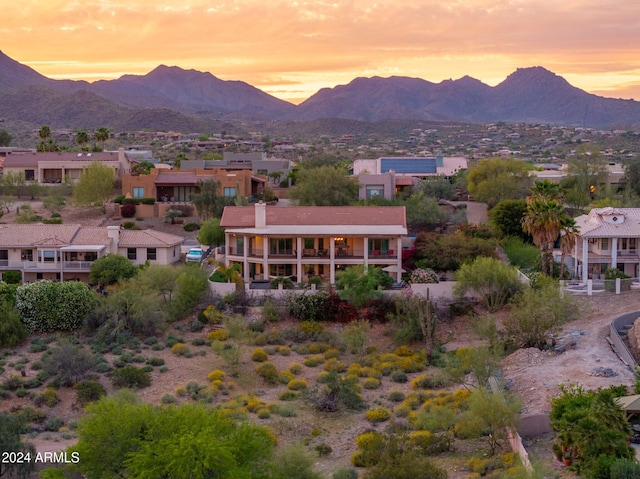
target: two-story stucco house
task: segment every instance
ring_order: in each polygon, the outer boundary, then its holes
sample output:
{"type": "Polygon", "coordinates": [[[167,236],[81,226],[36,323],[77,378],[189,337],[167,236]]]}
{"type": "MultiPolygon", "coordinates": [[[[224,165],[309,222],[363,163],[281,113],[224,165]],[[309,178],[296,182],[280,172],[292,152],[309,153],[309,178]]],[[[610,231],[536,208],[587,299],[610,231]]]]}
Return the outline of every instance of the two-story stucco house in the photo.
{"type": "Polygon", "coordinates": [[[109,253],[116,253],[124,256],[137,265],[147,262],[158,264],[172,264],[180,259],[182,237],[152,230],[123,230],[119,226],[91,227],[69,224],[56,225],[36,224],[0,224],[0,273],[11,270],[21,272],[23,282],[33,282],[41,279],[62,280],[76,279],[88,282],[90,268],[95,260],[109,253]]]}
{"type": "Polygon", "coordinates": [[[583,215],[576,218],[576,224],[580,232],[573,255],[575,275],[583,280],[590,279],[603,279],[607,268],[617,268],[632,277],[637,278],[639,274],[640,262],[639,248],[640,244],[640,208],[608,208],[594,208],[587,215],[583,215]]]}
{"type": "Polygon", "coordinates": [[[241,264],[245,282],[253,279],[270,279],[281,276],[290,277],[297,281],[306,281],[311,275],[318,275],[335,284],[336,272],[350,266],[362,264],[366,266],[393,267],[395,277],[399,279],[402,261],[402,238],[407,235],[405,207],[290,207],[268,206],[262,203],[244,207],[226,207],[220,224],[225,228],[226,265],[241,264]]]}

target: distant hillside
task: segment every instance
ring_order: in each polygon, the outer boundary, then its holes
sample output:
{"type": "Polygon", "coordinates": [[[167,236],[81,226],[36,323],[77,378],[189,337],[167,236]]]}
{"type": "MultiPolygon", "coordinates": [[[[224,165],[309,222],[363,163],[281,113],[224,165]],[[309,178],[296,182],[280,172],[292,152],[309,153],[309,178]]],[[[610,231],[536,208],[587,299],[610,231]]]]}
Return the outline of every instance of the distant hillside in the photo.
{"type": "Polygon", "coordinates": [[[328,132],[344,128],[344,123],[314,122],[320,119],[336,119],[363,122],[375,122],[388,119],[477,123],[501,121],[601,127],[623,127],[640,126],[640,102],[605,98],[590,94],[572,86],[561,77],[541,67],[522,68],[513,73],[497,86],[491,87],[469,76],[437,83],[415,78],[401,77],[379,78],[357,78],[348,84],[321,90],[298,106],[278,99],[244,82],[221,80],[208,73],[162,65],[145,75],[125,75],[117,80],[89,82],[49,79],[0,52],[0,116],[9,120],[71,128],[90,128],[105,126],[120,130],[144,129],[211,132],[220,130],[224,122],[279,121],[306,122],[305,130],[315,124],[328,132]]]}

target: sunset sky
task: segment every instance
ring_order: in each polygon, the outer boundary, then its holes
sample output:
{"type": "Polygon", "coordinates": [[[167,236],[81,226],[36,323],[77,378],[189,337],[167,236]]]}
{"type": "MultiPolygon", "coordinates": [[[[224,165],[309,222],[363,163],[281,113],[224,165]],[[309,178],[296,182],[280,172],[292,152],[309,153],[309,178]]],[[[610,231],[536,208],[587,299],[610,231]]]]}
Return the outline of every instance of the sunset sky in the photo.
{"type": "Polygon", "coordinates": [[[245,81],[275,96],[297,103],[322,88],[345,84],[360,76],[411,76],[435,82],[469,75],[494,86],[519,67],[542,66],[562,76],[576,87],[607,97],[640,99],[640,0],[355,0],[315,1],[293,0],[0,0],[2,19],[0,26],[0,49],[10,57],[53,79],[113,79],[127,73],[144,74],[161,64],[209,72],[221,79],[245,81]]]}

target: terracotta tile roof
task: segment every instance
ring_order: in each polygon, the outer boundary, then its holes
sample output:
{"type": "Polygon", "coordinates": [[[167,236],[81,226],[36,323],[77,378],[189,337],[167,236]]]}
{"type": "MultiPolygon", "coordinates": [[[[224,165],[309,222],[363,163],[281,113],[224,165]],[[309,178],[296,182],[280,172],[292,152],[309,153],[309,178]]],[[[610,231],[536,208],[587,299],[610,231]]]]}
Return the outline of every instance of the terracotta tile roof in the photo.
{"type": "Polygon", "coordinates": [[[580,232],[580,236],[587,238],[640,237],[640,208],[610,208],[595,208],[590,211],[588,215],[579,216],[575,220],[580,232]],[[615,223],[613,218],[616,218],[615,223]]]}
{"type": "Polygon", "coordinates": [[[164,247],[177,245],[182,243],[185,238],[175,235],[152,230],[120,230],[120,234],[119,247],[164,247]]]}
{"type": "MultiPolygon", "coordinates": [[[[316,226],[321,225],[347,225],[380,226],[396,225],[406,228],[406,219],[405,208],[401,206],[379,207],[352,206],[334,207],[311,206],[307,207],[292,207],[266,206],[266,225],[316,226]]],[[[224,211],[221,221],[221,226],[230,228],[237,227],[255,227],[255,206],[242,207],[228,206],[224,211]]]]}
{"type": "Polygon", "coordinates": [[[58,225],[34,224],[13,224],[9,225],[0,225],[0,246],[13,247],[42,246],[52,245],[51,246],[69,245],[78,231],[80,227],[79,225],[66,224],[58,225]]]}

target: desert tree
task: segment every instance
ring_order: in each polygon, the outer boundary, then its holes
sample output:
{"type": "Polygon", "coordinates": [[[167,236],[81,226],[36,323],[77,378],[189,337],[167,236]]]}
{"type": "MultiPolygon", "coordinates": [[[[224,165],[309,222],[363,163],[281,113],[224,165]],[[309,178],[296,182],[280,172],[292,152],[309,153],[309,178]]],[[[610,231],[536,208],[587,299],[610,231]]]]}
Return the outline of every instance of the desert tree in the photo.
{"type": "Polygon", "coordinates": [[[114,170],[110,167],[94,161],[83,171],[77,183],[73,189],[73,198],[75,203],[82,206],[92,206],[96,205],[101,207],[103,212],[106,212],[106,205],[113,194],[115,177],[114,170]]]}
{"type": "Polygon", "coordinates": [[[291,190],[290,195],[291,199],[301,206],[344,206],[352,204],[357,201],[358,193],[358,184],[348,173],[346,169],[329,166],[324,166],[317,168],[305,168],[299,170],[295,187],[291,190]]]}

